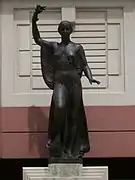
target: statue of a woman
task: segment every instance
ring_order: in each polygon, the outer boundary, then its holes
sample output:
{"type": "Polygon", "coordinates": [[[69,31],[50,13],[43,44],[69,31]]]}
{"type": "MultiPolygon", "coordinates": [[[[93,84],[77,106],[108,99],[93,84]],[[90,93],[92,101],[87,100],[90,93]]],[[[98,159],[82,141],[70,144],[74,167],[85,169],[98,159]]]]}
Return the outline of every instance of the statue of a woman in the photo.
{"type": "Polygon", "coordinates": [[[93,79],[91,71],[87,63],[84,50],[82,46],[71,41],[70,36],[73,31],[72,23],[67,21],[62,21],[58,27],[58,31],[61,36],[61,42],[49,42],[41,38],[37,26],[36,21],[38,21],[38,14],[47,8],[38,5],[35,10],[32,20],[32,29],[33,37],[35,41],[41,48],[41,64],[42,74],[45,82],[49,88],[53,90],[49,119],[48,138],[47,148],[49,149],[50,155],[51,157],[68,158],[79,158],[81,157],[90,150],[87,125],[85,113],[82,96],[82,91],[81,78],[83,71],[90,83],[90,84],[95,83],[99,84],[100,82],[94,79],[93,79]]]}

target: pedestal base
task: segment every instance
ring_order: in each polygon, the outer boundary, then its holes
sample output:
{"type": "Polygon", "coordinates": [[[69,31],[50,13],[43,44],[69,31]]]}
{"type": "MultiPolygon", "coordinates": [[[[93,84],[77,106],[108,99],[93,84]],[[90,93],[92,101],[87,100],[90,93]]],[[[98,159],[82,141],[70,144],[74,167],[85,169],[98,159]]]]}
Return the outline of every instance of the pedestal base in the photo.
{"type": "Polygon", "coordinates": [[[56,158],[52,158],[50,159],[49,160],[49,166],[48,164],[49,172],[49,176],[56,177],[66,177],[81,176],[82,172],[82,159],[62,159],[56,158]]]}
{"type": "Polygon", "coordinates": [[[82,158],[76,158],[78,159],[72,158],[62,158],[64,159],[60,158],[55,158],[51,157],[50,159],[49,157],[48,164],[57,164],[55,163],[59,164],[57,163],[66,164],[83,164],[83,162],[82,158]]]}
{"type": "Polygon", "coordinates": [[[108,180],[108,167],[101,166],[101,167],[96,166],[94,167],[82,167],[81,176],[59,177],[60,176],[51,177],[49,172],[49,168],[47,167],[24,167],[23,170],[23,180],[94,180],[92,179],[97,180],[108,180]]]}

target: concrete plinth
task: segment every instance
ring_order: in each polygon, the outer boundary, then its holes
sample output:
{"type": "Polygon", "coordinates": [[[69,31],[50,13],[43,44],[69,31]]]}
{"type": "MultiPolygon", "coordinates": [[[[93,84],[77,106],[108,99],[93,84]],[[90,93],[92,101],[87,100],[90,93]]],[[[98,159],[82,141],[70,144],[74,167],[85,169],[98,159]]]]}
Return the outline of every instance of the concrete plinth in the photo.
{"type": "MultiPolygon", "coordinates": [[[[81,176],[70,176],[66,177],[66,176],[63,177],[57,176],[58,174],[57,172],[56,176],[51,176],[50,172],[49,167],[24,167],[23,170],[23,180],[108,180],[108,167],[104,166],[99,167],[97,166],[91,167],[82,167],[81,176]]],[[[79,171],[77,170],[78,171],[73,171],[75,172],[79,171]]],[[[59,168],[61,168],[60,165],[59,168]]],[[[67,173],[63,174],[66,175],[66,174],[67,173]]],[[[70,168],[72,167],[71,165],[70,168]]],[[[56,168],[57,170],[57,167],[56,168]]],[[[63,170],[63,167],[62,168],[63,170]]],[[[65,170],[65,167],[64,168],[65,170]]]]}

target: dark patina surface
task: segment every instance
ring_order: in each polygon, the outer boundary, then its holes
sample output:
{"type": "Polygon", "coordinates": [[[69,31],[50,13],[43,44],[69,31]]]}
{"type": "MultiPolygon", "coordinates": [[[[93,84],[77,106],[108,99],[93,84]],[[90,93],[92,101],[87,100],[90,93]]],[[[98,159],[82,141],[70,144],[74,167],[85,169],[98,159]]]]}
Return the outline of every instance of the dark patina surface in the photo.
{"type": "Polygon", "coordinates": [[[32,27],[33,37],[35,41],[41,48],[41,62],[42,74],[45,82],[49,88],[53,90],[52,100],[50,110],[49,120],[48,137],[48,144],[46,145],[49,150],[51,158],[77,159],[82,157],[86,153],[90,150],[90,146],[88,136],[87,124],[86,119],[83,102],[82,95],[82,91],[81,78],[83,72],[88,79],[90,84],[95,83],[99,84],[100,82],[94,79],[93,79],[91,71],[87,63],[84,50],[82,46],[71,41],[70,36],[73,31],[72,23],[68,21],[62,21],[58,27],[58,31],[61,36],[61,42],[49,42],[41,38],[38,30],[36,22],[38,21],[38,14],[47,8],[38,5],[35,10],[32,20],[32,27]]]}

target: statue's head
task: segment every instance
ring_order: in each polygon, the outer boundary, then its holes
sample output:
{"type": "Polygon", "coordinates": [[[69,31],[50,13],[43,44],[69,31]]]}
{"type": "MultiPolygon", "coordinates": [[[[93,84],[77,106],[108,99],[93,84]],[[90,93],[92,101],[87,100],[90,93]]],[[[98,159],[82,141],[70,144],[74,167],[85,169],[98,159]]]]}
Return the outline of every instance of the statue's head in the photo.
{"type": "Polygon", "coordinates": [[[66,38],[67,36],[68,38],[73,31],[73,26],[72,22],[66,21],[61,21],[58,27],[58,31],[61,36],[66,38]]]}

